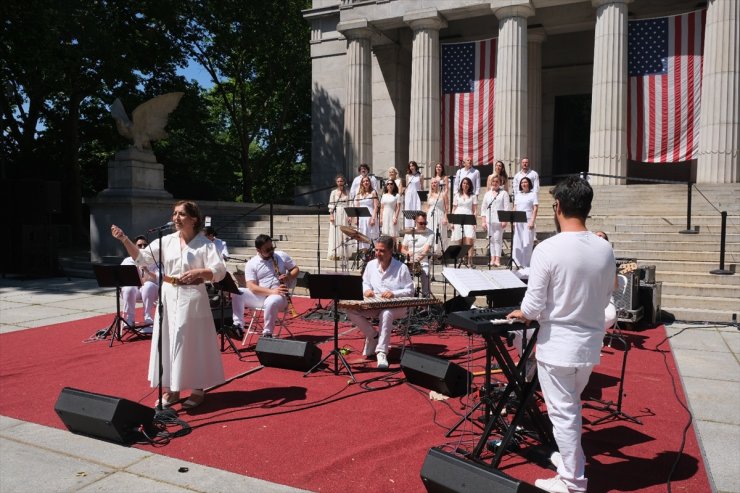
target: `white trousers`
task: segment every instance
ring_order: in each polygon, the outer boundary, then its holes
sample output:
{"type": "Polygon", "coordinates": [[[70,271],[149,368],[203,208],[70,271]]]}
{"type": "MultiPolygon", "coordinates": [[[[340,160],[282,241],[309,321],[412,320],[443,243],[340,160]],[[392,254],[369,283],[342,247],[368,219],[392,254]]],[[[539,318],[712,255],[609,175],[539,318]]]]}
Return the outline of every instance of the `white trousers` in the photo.
{"type": "Polygon", "coordinates": [[[562,463],[558,469],[558,474],[568,487],[571,492],[581,491],[585,492],[587,487],[587,479],[584,475],[585,471],[585,457],[581,443],[582,427],[582,417],[581,394],[587,384],[594,365],[583,367],[561,367],[538,362],[538,374],[542,392],[547,406],[548,416],[553,426],[553,433],[560,453],[562,457],[562,463]]]}
{"type": "Polygon", "coordinates": [[[244,314],[245,308],[256,309],[262,308],[264,321],[263,330],[262,334],[272,334],[279,312],[287,307],[287,300],[284,296],[278,295],[260,296],[256,295],[246,288],[239,288],[241,295],[231,294],[232,310],[232,317],[234,325],[238,325],[244,328],[244,314]]]}
{"type": "Polygon", "coordinates": [[[153,322],[153,318],[156,308],[158,292],[158,284],[147,280],[141,287],[135,286],[121,287],[121,294],[123,305],[122,310],[125,315],[125,319],[129,324],[133,325],[135,321],[136,300],[142,300],[144,307],[144,318],[145,322],[153,322]]]}
{"type": "Polygon", "coordinates": [[[504,229],[500,223],[491,223],[489,226],[490,250],[490,257],[500,257],[502,253],[503,243],[503,235],[504,229]]]}
{"type": "Polygon", "coordinates": [[[521,223],[515,223],[513,245],[513,259],[519,267],[529,267],[533,249],[535,236],[536,234],[535,229],[529,229],[528,223],[525,222],[521,223]]]}
{"type": "Polygon", "coordinates": [[[367,339],[374,339],[378,333],[371,324],[369,319],[379,318],[380,332],[376,349],[376,353],[381,352],[388,354],[390,339],[393,327],[393,321],[406,315],[408,309],[404,307],[378,310],[365,310],[361,311],[351,310],[347,310],[347,315],[351,322],[357,326],[367,339]]]}

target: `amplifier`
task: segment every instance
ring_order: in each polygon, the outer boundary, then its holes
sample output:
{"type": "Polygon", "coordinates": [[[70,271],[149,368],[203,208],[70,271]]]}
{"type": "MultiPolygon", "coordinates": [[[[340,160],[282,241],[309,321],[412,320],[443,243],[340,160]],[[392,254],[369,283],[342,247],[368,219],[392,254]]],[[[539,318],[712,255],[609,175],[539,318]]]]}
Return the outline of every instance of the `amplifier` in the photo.
{"type": "Polygon", "coordinates": [[[644,322],[652,325],[657,323],[661,318],[661,308],[662,282],[656,282],[654,283],[640,283],[639,290],[639,295],[640,303],[644,310],[643,318],[644,322]]]}
{"type": "Polygon", "coordinates": [[[640,279],[641,283],[646,283],[651,284],[655,283],[656,275],[656,265],[639,265],[640,275],[640,279]]]}
{"type": "Polygon", "coordinates": [[[617,274],[624,279],[620,281],[620,286],[614,291],[613,296],[617,310],[630,311],[638,309],[639,305],[638,289],[639,285],[639,271],[636,263],[636,259],[616,259],[617,274]],[[624,281],[624,287],[621,285],[624,281]]]}

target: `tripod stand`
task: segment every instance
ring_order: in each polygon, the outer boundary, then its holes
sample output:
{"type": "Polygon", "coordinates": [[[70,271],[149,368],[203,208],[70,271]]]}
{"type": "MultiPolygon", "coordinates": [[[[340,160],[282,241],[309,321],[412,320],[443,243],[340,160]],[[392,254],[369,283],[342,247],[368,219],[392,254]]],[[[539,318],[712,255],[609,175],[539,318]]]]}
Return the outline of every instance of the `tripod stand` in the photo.
{"type": "Polygon", "coordinates": [[[519,268],[519,266],[514,259],[514,246],[515,228],[514,223],[527,223],[526,211],[506,211],[498,210],[498,218],[500,222],[506,222],[510,223],[511,231],[511,237],[510,258],[508,264],[508,268],[511,270],[514,264],[519,268]]]}
{"type": "Polygon", "coordinates": [[[363,300],[362,285],[362,278],[358,276],[338,274],[317,274],[309,277],[309,293],[312,298],[333,299],[334,331],[333,335],[334,347],[324,358],[305,373],[305,378],[334,355],[334,374],[339,376],[339,361],[344,366],[353,382],[357,383],[349,365],[339,349],[338,340],[338,327],[339,321],[338,304],[340,299],[351,300],[363,300]]]}
{"type": "Polygon", "coordinates": [[[109,347],[112,347],[114,340],[117,339],[122,343],[122,330],[130,331],[139,335],[136,331],[134,326],[128,323],[121,315],[121,309],[120,304],[122,287],[136,286],[141,287],[141,280],[139,276],[138,270],[135,265],[116,265],[112,266],[100,265],[94,265],[93,267],[99,287],[116,287],[116,315],[108,328],[98,336],[103,339],[111,335],[109,347]]]}

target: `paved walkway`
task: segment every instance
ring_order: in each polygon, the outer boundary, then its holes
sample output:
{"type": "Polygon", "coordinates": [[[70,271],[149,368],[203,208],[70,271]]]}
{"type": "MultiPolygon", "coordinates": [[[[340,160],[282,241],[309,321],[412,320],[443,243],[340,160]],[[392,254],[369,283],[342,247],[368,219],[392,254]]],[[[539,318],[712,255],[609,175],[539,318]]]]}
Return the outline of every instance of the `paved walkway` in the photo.
{"type": "MultiPolygon", "coordinates": [[[[72,434],[66,431],[0,416],[0,492],[91,491],[223,492],[230,491],[275,492],[295,492],[300,490],[140,450],[72,434]],[[184,466],[188,472],[179,472],[184,466]]],[[[673,325],[667,328],[671,345],[693,416],[713,490],[722,493],[740,493],[740,361],[740,332],[734,327],[673,325]]],[[[0,334],[111,313],[115,306],[114,291],[98,288],[94,280],[61,278],[26,280],[0,278],[0,334]]]]}

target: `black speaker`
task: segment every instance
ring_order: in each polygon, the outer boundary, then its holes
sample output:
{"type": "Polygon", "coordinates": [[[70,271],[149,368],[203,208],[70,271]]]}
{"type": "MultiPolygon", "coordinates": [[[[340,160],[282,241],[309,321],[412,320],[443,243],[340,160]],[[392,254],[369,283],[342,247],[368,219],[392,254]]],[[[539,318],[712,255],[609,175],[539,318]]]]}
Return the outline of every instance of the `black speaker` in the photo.
{"type": "Polygon", "coordinates": [[[467,395],[468,382],[472,381],[472,374],[458,365],[449,361],[410,350],[406,350],[401,360],[401,366],[408,382],[453,397],[467,395]]]}
{"type": "Polygon", "coordinates": [[[115,442],[127,444],[139,440],[142,436],[138,428],[142,426],[149,432],[153,432],[154,409],[145,406],[132,401],[116,397],[92,393],[72,388],[65,387],[61,392],[54,409],[67,428],[73,432],[115,442]]]}
{"type": "Polygon", "coordinates": [[[517,480],[489,466],[467,460],[432,447],[426,457],[421,470],[421,478],[428,493],[478,493],[482,492],[501,493],[541,493],[545,491],[528,483],[517,480]]]}
{"type": "Polygon", "coordinates": [[[303,371],[307,371],[317,364],[321,359],[322,351],[314,344],[309,342],[292,340],[260,337],[256,347],[256,351],[260,364],[267,367],[275,367],[303,371]]]}

